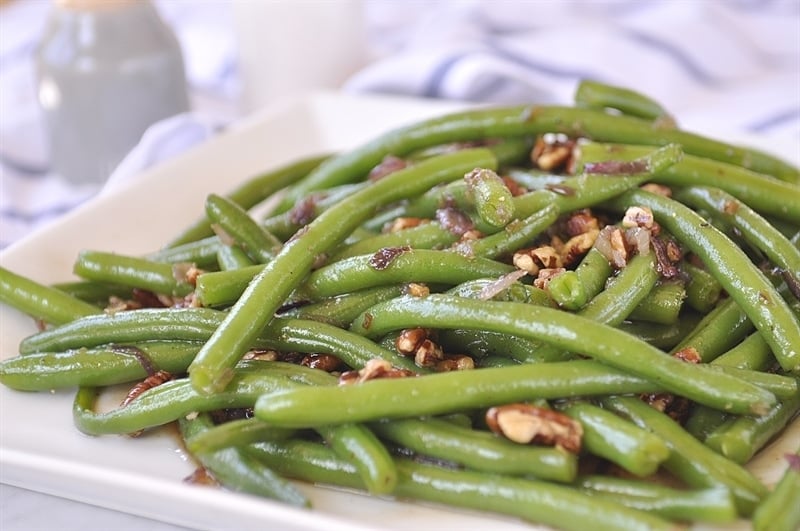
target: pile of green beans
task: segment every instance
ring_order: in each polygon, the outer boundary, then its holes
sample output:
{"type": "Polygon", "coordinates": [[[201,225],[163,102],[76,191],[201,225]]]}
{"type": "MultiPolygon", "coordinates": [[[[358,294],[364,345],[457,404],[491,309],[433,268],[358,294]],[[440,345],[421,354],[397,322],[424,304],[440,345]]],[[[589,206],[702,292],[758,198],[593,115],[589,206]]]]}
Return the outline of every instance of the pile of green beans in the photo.
{"type": "Polygon", "coordinates": [[[145,257],[88,248],[77,257],[73,272],[80,280],[47,286],[0,266],[0,301],[36,319],[43,329],[22,340],[17,354],[0,360],[0,383],[21,392],[76,388],[72,415],[77,429],[89,435],[133,434],[175,422],[194,461],[224,487],[305,508],[311,504],[290,479],[503,514],[560,529],[671,529],[701,521],[720,525],[751,518],[756,529],[797,529],[798,445],[780,466],[784,479],[764,483],[744,466],[788,428],[796,431],[800,385],[800,170],[771,155],[685,132],[659,103],[631,90],[586,80],[578,86],[574,107],[524,106],[463,111],[391,131],[348,152],[300,161],[256,177],[226,195],[209,191],[200,220],[145,257]],[[122,406],[100,412],[94,406],[104,388],[121,383],[132,388],[122,406]]]}

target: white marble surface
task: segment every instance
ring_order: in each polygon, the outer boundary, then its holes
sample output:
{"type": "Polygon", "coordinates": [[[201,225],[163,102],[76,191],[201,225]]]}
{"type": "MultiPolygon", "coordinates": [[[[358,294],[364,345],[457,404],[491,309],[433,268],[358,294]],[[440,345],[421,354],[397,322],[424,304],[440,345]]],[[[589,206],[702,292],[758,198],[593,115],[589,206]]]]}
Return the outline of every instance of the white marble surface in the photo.
{"type": "Polygon", "coordinates": [[[106,531],[110,530],[121,531],[183,531],[189,528],[181,527],[66,499],[36,492],[0,483],[0,531],[106,531]]]}

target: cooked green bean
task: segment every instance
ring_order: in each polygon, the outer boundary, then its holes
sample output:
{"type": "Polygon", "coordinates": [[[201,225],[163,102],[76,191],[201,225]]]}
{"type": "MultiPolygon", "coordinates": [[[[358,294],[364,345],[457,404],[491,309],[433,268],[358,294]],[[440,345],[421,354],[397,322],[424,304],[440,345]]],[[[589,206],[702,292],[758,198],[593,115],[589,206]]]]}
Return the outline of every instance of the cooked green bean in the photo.
{"type": "Polygon", "coordinates": [[[82,251],[74,265],[74,272],[83,278],[90,280],[124,285],[147,290],[161,294],[177,296],[185,296],[193,291],[194,286],[183,277],[177,265],[167,263],[155,262],[141,258],[97,251],[82,251]]]}
{"type": "MultiPolygon", "coordinates": [[[[652,176],[652,181],[669,186],[711,186],[724,190],[743,201],[763,215],[768,215],[796,224],[800,223],[800,206],[797,201],[786,200],[798,196],[798,182],[796,178],[787,182],[774,178],[779,176],[768,171],[760,173],[738,166],[694,156],[690,152],[684,144],[687,155],[679,162],[652,176]]],[[[642,156],[648,149],[640,146],[616,145],[607,145],[588,143],[581,146],[581,160],[585,162],[611,160],[629,160],[642,156]]]]}
{"type": "Polygon", "coordinates": [[[633,320],[652,322],[662,324],[672,324],[677,322],[686,296],[686,290],[683,281],[663,281],[654,287],[650,292],[629,314],[629,318],[633,320]]]}
{"type": "Polygon", "coordinates": [[[775,403],[774,395],[742,380],[710,371],[701,366],[691,366],[673,358],[665,356],[658,350],[625,334],[618,330],[583,317],[567,315],[559,310],[511,302],[476,301],[434,294],[422,299],[403,297],[375,306],[354,322],[352,328],[355,332],[372,336],[381,335],[393,329],[417,326],[440,328],[485,328],[548,342],[562,349],[587,355],[619,368],[652,380],[660,386],[704,404],[744,413],[764,413],[766,408],[775,403]]]}
{"type": "Polygon", "coordinates": [[[749,259],[745,253],[698,214],[674,200],[643,191],[627,192],[613,202],[618,206],[643,206],[651,209],[657,221],[701,259],[731,297],[751,320],[770,346],[784,370],[800,373],[800,321],[795,317],[782,297],[764,275],[749,259]]]}
{"type": "Polygon", "coordinates": [[[299,289],[299,297],[314,300],[339,295],[360,289],[390,284],[414,282],[453,285],[470,280],[489,277],[498,277],[514,271],[514,267],[500,262],[478,257],[467,257],[451,252],[422,249],[384,249],[373,255],[351,257],[318,269],[310,274],[307,280],[299,289]]]}
{"type": "Polygon", "coordinates": [[[210,194],[206,200],[206,214],[213,227],[220,230],[238,246],[242,248],[252,260],[258,263],[264,263],[272,259],[282,246],[282,242],[254,220],[246,210],[231,200],[216,194],[210,194]]]}
{"type": "Polygon", "coordinates": [[[706,314],[712,310],[719,300],[722,293],[722,287],[718,281],[709,273],[705,269],[695,266],[685,261],[680,264],[681,271],[688,279],[685,285],[686,295],[686,304],[697,311],[706,314]]]}
{"type": "MultiPolygon", "coordinates": [[[[455,470],[416,463],[410,460],[397,459],[399,478],[394,494],[401,498],[425,500],[455,506],[515,516],[531,522],[554,526],[564,530],[584,530],[591,526],[619,530],[646,530],[675,529],[672,525],[657,517],[584,494],[568,487],[550,483],[464,470],[455,470]]],[[[297,440],[288,442],[258,444],[251,451],[270,466],[287,476],[316,483],[330,484],[363,489],[351,464],[338,458],[322,445],[297,440]]]]}
{"type": "Polygon", "coordinates": [[[674,119],[670,115],[660,104],[651,98],[636,91],[589,80],[582,80],[578,85],[574,98],[576,105],[594,109],[603,110],[610,108],[618,110],[625,114],[643,119],[655,121],[661,127],[675,127],[674,119]]]}
{"type": "Polygon", "coordinates": [[[728,420],[709,434],[704,441],[706,445],[735,462],[743,464],[748,461],[794,418],[800,409],[800,393],[796,392],[793,396],[784,400],[762,417],[754,417],[744,416],[728,420]]]}
{"type": "Polygon", "coordinates": [[[73,407],[73,418],[79,430],[91,435],[131,433],[169,423],[193,412],[205,412],[225,408],[237,408],[252,407],[259,396],[265,393],[298,384],[292,380],[314,379],[319,371],[293,366],[289,370],[280,362],[246,362],[236,367],[230,387],[224,392],[211,395],[204,395],[194,390],[186,377],[169,381],[145,391],[127,406],[100,413],[93,411],[99,392],[96,388],[82,387],[76,395],[73,407]]]}
{"type": "Polygon", "coordinates": [[[488,432],[460,426],[438,418],[426,418],[424,419],[400,419],[374,423],[370,426],[380,437],[390,440],[417,453],[458,463],[470,469],[515,476],[528,475],[543,479],[561,482],[571,482],[575,478],[577,471],[577,459],[575,455],[560,449],[517,444],[488,432]]]}
{"type": "Polygon", "coordinates": [[[487,169],[478,169],[465,175],[465,179],[467,186],[467,193],[474,203],[477,213],[481,220],[496,228],[503,228],[514,218],[514,206],[511,192],[502,180],[494,171],[487,169]]]}
{"type": "Polygon", "coordinates": [[[240,247],[228,245],[221,245],[217,251],[216,255],[217,263],[222,271],[239,269],[255,265],[254,263],[240,247]]]}
{"type": "Polygon", "coordinates": [[[727,488],[716,487],[686,490],[673,488],[651,482],[595,475],[580,478],[578,484],[587,494],[600,496],[629,507],[651,512],[668,519],[679,521],[700,521],[716,523],[729,523],[737,518],[736,508],[730,492],[727,488]]]}
{"type": "MultiPolygon", "coordinates": [[[[297,488],[274,472],[261,461],[235,447],[212,452],[193,452],[194,456],[200,464],[228,489],[262,496],[280,501],[292,505],[304,507],[310,506],[310,502],[297,488]]],[[[182,437],[188,441],[207,430],[212,428],[213,424],[208,415],[201,414],[191,419],[181,417],[178,424],[182,437]]]]}
{"type": "Polygon", "coordinates": [[[279,254],[252,281],[245,292],[231,309],[222,325],[218,328],[201,350],[189,368],[190,378],[196,388],[206,393],[213,393],[224,388],[230,376],[230,369],[243,354],[290,293],[299,285],[310,270],[316,256],[329,250],[362,223],[378,207],[420,193],[436,184],[458,178],[475,167],[493,167],[495,164],[491,153],[479,149],[462,151],[424,161],[411,168],[393,173],[350,196],[326,211],[309,224],[303,232],[284,246],[279,254]]]}
{"type": "Polygon", "coordinates": [[[662,439],[671,450],[670,456],[663,464],[664,468],[691,486],[698,488],[723,486],[731,490],[734,496],[738,512],[742,515],[750,515],[766,492],[766,488],[749,472],[735,463],[721,456],[695,439],[669,417],[636,398],[619,396],[602,399],[602,406],[624,416],[640,427],[653,433],[662,439]]]}
{"type": "Polygon", "coordinates": [[[180,374],[184,372],[201,347],[201,342],[151,341],[141,342],[134,345],[108,345],[92,348],[79,347],[63,352],[44,352],[13,357],[0,361],[0,382],[13,389],[32,391],[41,391],[78,386],[106,386],[145,378],[149,375],[136,353],[139,349],[150,361],[154,367],[175,374],[180,374]]]}
{"type": "Polygon", "coordinates": [[[275,440],[284,440],[293,436],[297,430],[278,428],[252,418],[246,418],[222,423],[186,438],[185,442],[188,450],[193,453],[205,453],[217,451],[230,447],[241,447],[257,442],[275,440]]]}
{"type": "Polygon", "coordinates": [[[0,301],[36,318],[52,324],[60,324],[69,322],[77,318],[99,313],[101,309],[54,287],[50,287],[12,272],[6,268],[0,267],[0,301]]]}
{"type": "Polygon", "coordinates": [[[636,476],[645,477],[653,474],[670,455],[670,450],[661,439],[637,426],[618,417],[612,413],[586,402],[569,402],[558,408],[583,426],[583,447],[587,452],[615,463],[636,476]]]}
{"type": "MultiPolygon", "coordinates": [[[[718,217],[731,225],[749,244],[758,249],[766,255],[774,265],[785,271],[796,285],[800,285],[800,252],[781,232],[776,229],[766,220],[744,203],[733,196],[719,189],[699,187],[692,187],[676,191],[675,195],[676,199],[697,209],[706,211],[713,217],[718,217]]],[[[798,189],[795,202],[800,201],[800,191],[798,189]]],[[[792,202],[792,198],[785,198],[784,201],[792,202]]]]}

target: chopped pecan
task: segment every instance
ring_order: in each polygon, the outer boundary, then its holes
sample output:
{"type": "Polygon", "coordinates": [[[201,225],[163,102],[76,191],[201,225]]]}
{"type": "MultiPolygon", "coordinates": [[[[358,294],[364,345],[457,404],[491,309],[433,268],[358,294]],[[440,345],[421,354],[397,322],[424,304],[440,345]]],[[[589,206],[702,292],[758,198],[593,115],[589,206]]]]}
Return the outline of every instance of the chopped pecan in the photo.
{"type": "Polygon", "coordinates": [[[406,369],[400,369],[392,367],[391,363],[386,360],[378,359],[372,359],[367,362],[363,368],[357,371],[349,371],[342,373],[339,379],[339,385],[345,385],[358,383],[362,383],[369,380],[381,378],[395,378],[416,376],[415,373],[406,369]]]}
{"type": "Polygon", "coordinates": [[[565,224],[565,228],[567,235],[571,237],[583,234],[592,231],[600,230],[599,220],[593,215],[589,209],[583,209],[573,213],[567,220],[565,224]]]}
{"type": "Polygon", "coordinates": [[[591,229],[586,232],[572,237],[566,242],[562,244],[559,250],[563,266],[569,266],[577,262],[579,258],[591,249],[600,232],[599,229],[591,229]]]}
{"type": "Polygon", "coordinates": [[[403,329],[395,340],[395,346],[398,352],[404,355],[413,356],[417,350],[428,337],[428,330],[421,328],[403,329]]]}
{"type": "Polygon", "coordinates": [[[433,367],[445,357],[441,348],[441,347],[429,339],[425,339],[416,350],[414,354],[415,364],[420,367],[433,367]]]}
{"type": "MultiPolygon", "coordinates": [[[[687,398],[674,395],[670,393],[651,393],[641,395],[640,398],[654,408],[666,414],[678,423],[683,423],[686,419],[691,410],[691,401],[687,398]]],[[[688,363],[699,363],[702,361],[698,352],[694,347],[687,347],[674,353],[674,357],[688,363]]]]}
{"type": "Polygon", "coordinates": [[[582,424],[559,412],[545,408],[523,403],[515,403],[491,408],[485,414],[487,426],[494,432],[520,444],[535,443],[560,447],[569,452],[578,453],[581,448],[583,433],[582,424]]]}
{"type": "Polygon", "coordinates": [[[643,190],[657,195],[665,197],[672,197],[672,191],[670,187],[663,185],[655,183],[646,183],[639,188],[643,190]]]}
{"type": "Polygon", "coordinates": [[[501,176],[502,179],[514,198],[515,197],[527,193],[528,190],[511,177],[507,176],[501,176]]]}
{"type": "Polygon", "coordinates": [[[568,168],[572,166],[573,150],[575,146],[575,142],[562,135],[548,135],[538,137],[531,152],[531,160],[534,165],[543,170],[548,171],[554,171],[568,168]]]}
{"type": "Polygon", "coordinates": [[[413,282],[406,285],[404,289],[404,293],[413,297],[427,297],[430,293],[430,289],[427,285],[413,282]]]}
{"type": "Polygon", "coordinates": [[[631,206],[626,211],[622,221],[622,226],[626,228],[634,227],[651,228],[654,223],[654,217],[650,208],[638,206],[631,206]]]}
{"type": "Polygon", "coordinates": [[[427,223],[431,220],[418,217],[397,217],[383,228],[383,232],[390,233],[398,232],[398,231],[416,227],[422,224],[427,223]]]}
{"type": "Polygon", "coordinates": [[[340,359],[334,355],[321,353],[313,353],[307,355],[302,359],[300,364],[309,367],[309,368],[322,370],[326,372],[332,372],[340,370],[344,365],[340,359]]]}
{"type": "Polygon", "coordinates": [[[470,356],[464,355],[448,355],[442,360],[436,363],[435,370],[442,372],[461,370],[470,370],[475,368],[474,360],[470,356]]]}
{"type": "Polygon", "coordinates": [[[172,379],[172,375],[168,372],[163,370],[159,370],[154,373],[135,385],[127,394],[121,403],[121,407],[125,407],[147,390],[154,388],[172,379]]]}
{"type": "Polygon", "coordinates": [[[517,268],[525,271],[532,275],[537,274],[541,268],[549,269],[562,267],[562,261],[559,253],[554,247],[547,245],[538,247],[518,250],[513,255],[512,262],[517,268]]]}

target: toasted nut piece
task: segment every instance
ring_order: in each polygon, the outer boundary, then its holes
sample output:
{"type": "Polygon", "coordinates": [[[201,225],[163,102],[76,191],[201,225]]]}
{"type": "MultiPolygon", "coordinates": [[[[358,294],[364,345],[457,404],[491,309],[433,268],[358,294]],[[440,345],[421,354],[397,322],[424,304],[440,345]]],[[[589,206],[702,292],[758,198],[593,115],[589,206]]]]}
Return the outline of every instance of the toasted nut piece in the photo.
{"type": "MultiPolygon", "coordinates": [[[[686,420],[691,409],[691,401],[685,398],[668,393],[641,394],[640,398],[654,408],[666,414],[678,423],[682,423],[686,420]]],[[[699,353],[694,347],[687,347],[674,353],[673,357],[688,363],[692,363],[696,364],[702,362],[699,353]]]]}
{"type": "Polygon", "coordinates": [[[434,368],[438,371],[443,372],[459,370],[470,370],[475,368],[474,360],[470,357],[465,355],[450,355],[436,364],[434,368]]]}
{"type": "Polygon", "coordinates": [[[407,285],[404,290],[406,294],[419,298],[426,297],[430,294],[430,290],[428,286],[424,284],[416,283],[411,282],[407,285]]]}
{"type": "Polygon", "coordinates": [[[642,190],[662,196],[667,197],[672,197],[672,191],[670,187],[663,185],[655,183],[646,183],[640,187],[642,190]]]}
{"type": "Polygon", "coordinates": [[[371,181],[376,181],[390,174],[408,167],[408,162],[405,160],[393,155],[387,155],[381,162],[372,169],[368,175],[368,179],[371,181]]]}
{"type": "Polygon", "coordinates": [[[517,181],[512,178],[508,176],[501,176],[504,183],[514,197],[522,195],[528,191],[524,186],[520,185],[517,181]]]}
{"type": "Polygon", "coordinates": [[[381,378],[394,378],[414,376],[417,375],[411,371],[392,367],[391,363],[386,360],[380,359],[372,359],[367,362],[363,368],[357,371],[348,371],[341,374],[339,378],[339,385],[347,385],[357,383],[361,383],[369,380],[381,378]]]}
{"type": "Polygon", "coordinates": [[[460,242],[477,240],[483,237],[483,235],[478,229],[472,229],[467,231],[462,234],[459,240],[460,242]]]}
{"type": "Polygon", "coordinates": [[[415,355],[415,365],[422,367],[434,367],[437,362],[441,361],[444,357],[442,349],[432,341],[429,339],[425,339],[416,350],[415,355]]]}
{"type": "Polygon", "coordinates": [[[486,412],[486,424],[494,432],[520,444],[536,443],[546,445],[553,445],[577,454],[581,448],[583,432],[582,425],[564,414],[549,409],[522,403],[515,403],[491,408],[486,412]]]}
{"type": "Polygon", "coordinates": [[[247,360],[270,361],[275,361],[279,359],[279,355],[277,351],[273,350],[251,350],[244,354],[243,359],[247,360]]]}
{"type": "Polygon", "coordinates": [[[566,232],[571,237],[583,234],[592,231],[599,230],[600,228],[598,219],[593,215],[589,209],[582,209],[572,214],[566,222],[566,232]]]}
{"type": "Polygon", "coordinates": [[[307,355],[302,359],[301,364],[310,368],[322,370],[328,372],[333,372],[342,369],[344,365],[340,359],[334,355],[321,353],[313,353],[307,355]]]}
{"type": "Polygon", "coordinates": [[[541,169],[547,171],[552,171],[561,168],[566,168],[572,166],[573,150],[575,146],[575,142],[568,139],[566,137],[562,138],[556,135],[545,135],[538,138],[531,152],[531,159],[532,163],[541,169]]]}
{"type": "Polygon", "coordinates": [[[148,390],[158,386],[168,381],[172,380],[172,374],[163,370],[159,370],[134,386],[128,393],[121,403],[120,407],[125,407],[143,393],[148,390]]]}
{"type": "Polygon", "coordinates": [[[417,350],[422,344],[424,340],[428,339],[428,331],[422,328],[403,329],[395,340],[395,346],[398,352],[405,355],[414,355],[417,350]]]}
{"type": "Polygon", "coordinates": [[[540,268],[545,268],[549,269],[562,267],[562,262],[561,257],[556,249],[551,246],[541,246],[535,248],[523,249],[514,253],[512,260],[515,266],[519,269],[526,271],[532,275],[538,273],[540,268]]]}
{"type": "Polygon", "coordinates": [[[673,356],[683,361],[696,364],[701,362],[701,358],[696,348],[692,347],[686,347],[674,353],[673,356]]]}
{"type": "Polygon", "coordinates": [[[559,251],[563,265],[568,266],[577,262],[579,258],[591,249],[599,234],[599,229],[591,229],[586,232],[574,236],[564,243],[559,251]]]}
{"type": "Polygon", "coordinates": [[[631,206],[626,211],[622,221],[622,226],[626,228],[635,227],[652,228],[654,221],[654,217],[651,209],[647,207],[635,206],[631,206]]]}
{"type": "Polygon", "coordinates": [[[387,233],[393,233],[402,230],[416,227],[423,224],[430,222],[430,219],[415,217],[398,217],[384,227],[383,231],[387,233]]]}

